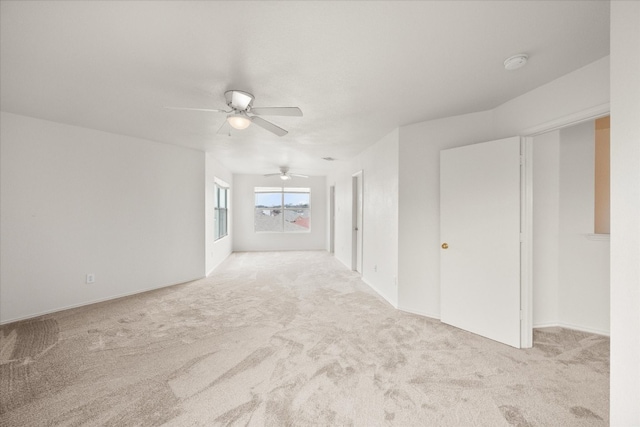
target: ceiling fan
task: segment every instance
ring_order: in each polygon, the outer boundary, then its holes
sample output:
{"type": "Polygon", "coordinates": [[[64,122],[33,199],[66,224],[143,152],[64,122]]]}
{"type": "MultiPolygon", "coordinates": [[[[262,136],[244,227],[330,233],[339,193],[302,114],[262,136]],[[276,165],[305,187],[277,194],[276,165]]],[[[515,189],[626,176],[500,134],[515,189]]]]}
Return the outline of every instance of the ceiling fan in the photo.
{"type": "Polygon", "coordinates": [[[230,90],[225,92],[226,103],[231,110],[178,107],[165,107],[170,109],[181,110],[201,111],[223,113],[227,113],[227,119],[217,133],[222,134],[229,134],[232,128],[239,130],[245,129],[252,123],[257,125],[279,136],[287,135],[288,131],[258,116],[266,115],[283,116],[303,116],[302,111],[297,107],[253,107],[254,96],[250,93],[238,90],[230,90]]]}
{"type": "Polygon", "coordinates": [[[280,167],[280,173],[275,173],[263,175],[266,177],[273,176],[279,176],[281,180],[289,180],[293,177],[309,178],[308,177],[307,175],[293,174],[289,173],[289,168],[284,166],[280,167]]]}

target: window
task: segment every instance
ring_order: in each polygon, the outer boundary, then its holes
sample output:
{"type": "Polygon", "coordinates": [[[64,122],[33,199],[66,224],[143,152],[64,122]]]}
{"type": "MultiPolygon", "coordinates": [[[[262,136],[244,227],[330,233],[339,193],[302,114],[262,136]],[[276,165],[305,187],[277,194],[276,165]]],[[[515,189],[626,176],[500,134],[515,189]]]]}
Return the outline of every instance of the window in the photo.
{"type": "Polygon", "coordinates": [[[228,234],[227,226],[228,222],[228,197],[229,189],[216,183],[215,186],[215,211],[214,240],[220,239],[228,234]]]}
{"type": "Polygon", "coordinates": [[[310,232],[310,188],[305,188],[258,187],[255,187],[255,232],[310,232]]]}

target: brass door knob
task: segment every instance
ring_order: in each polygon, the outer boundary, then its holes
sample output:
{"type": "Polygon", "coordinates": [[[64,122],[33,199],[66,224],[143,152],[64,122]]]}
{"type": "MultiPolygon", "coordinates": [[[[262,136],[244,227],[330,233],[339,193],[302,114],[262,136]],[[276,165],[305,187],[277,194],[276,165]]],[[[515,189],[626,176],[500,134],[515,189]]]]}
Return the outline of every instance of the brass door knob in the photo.
{"type": "Polygon", "coordinates": [[[444,243],[441,245],[442,249],[448,249],[448,244],[446,243],[444,243]]]}

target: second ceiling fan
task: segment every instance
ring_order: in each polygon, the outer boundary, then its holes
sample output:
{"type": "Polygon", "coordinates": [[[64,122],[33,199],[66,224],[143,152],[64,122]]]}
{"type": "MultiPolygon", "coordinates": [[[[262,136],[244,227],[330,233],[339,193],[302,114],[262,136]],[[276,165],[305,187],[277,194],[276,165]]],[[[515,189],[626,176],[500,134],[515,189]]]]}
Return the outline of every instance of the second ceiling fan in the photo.
{"type": "Polygon", "coordinates": [[[281,166],[280,169],[280,173],[275,173],[267,174],[263,175],[266,177],[275,176],[279,176],[281,180],[289,180],[293,177],[308,178],[308,176],[307,175],[295,174],[289,173],[289,168],[285,166],[281,166]]]}
{"type": "Polygon", "coordinates": [[[225,92],[226,104],[231,108],[229,110],[180,107],[166,107],[170,109],[200,111],[223,113],[227,113],[227,119],[217,133],[224,134],[228,134],[232,128],[239,130],[245,129],[252,123],[279,136],[287,135],[288,131],[260,117],[264,115],[283,116],[294,116],[301,117],[303,114],[299,107],[253,107],[254,96],[250,93],[238,90],[230,90],[225,92]]]}

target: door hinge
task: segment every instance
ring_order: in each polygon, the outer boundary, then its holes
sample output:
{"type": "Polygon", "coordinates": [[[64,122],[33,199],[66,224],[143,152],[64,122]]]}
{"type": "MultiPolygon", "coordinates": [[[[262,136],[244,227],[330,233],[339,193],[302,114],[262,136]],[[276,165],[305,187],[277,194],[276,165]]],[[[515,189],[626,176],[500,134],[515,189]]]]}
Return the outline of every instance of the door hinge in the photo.
{"type": "Polygon", "coordinates": [[[524,165],[524,156],[522,155],[520,155],[520,165],[524,165]]]}

